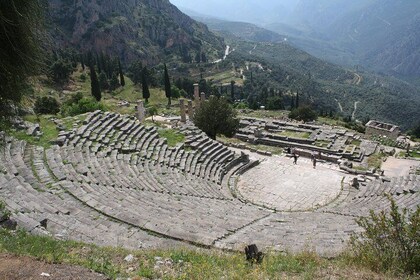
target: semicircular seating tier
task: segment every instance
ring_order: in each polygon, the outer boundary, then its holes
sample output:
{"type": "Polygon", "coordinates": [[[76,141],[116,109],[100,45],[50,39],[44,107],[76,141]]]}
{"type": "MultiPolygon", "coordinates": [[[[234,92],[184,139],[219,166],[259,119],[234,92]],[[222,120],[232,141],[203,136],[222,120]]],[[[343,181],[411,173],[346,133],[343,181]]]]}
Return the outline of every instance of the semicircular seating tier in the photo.
{"type": "Polygon", "coordinates": [[[103,113],[98,111],[89,115],[80,128],[65,134],[65,140],[49,149],[29,146],[25,142],[12,139],[8,139],[2,159],[6,174],[2,174],[2,192],[8,206],[18,214],[26,228],[30,230],[42,230],[42,221],[48,220],[48,230],[58,222],[55,215],[62,216],[73,211],[65,207],[63,211],[53,208],[69,201],[76,201],[86,209],[100,213],[102,217],[163,237],[205,245],[211,245],[218,239],[268,214],[251,205],[245,204],[234,198],[228,189],[229,179],[249,165],[251,161],[242,155],[238,155],[221,144],[194,130],[190,130],[186,143],[192,148],[186,151],[184,143],[170,148],[164,139],[159,137],[156,128],[143,126],[137,120],[112,113],[103,113]],[[26,221],[31,211],[40,215],[32,215],[33,221],[26,221]],[[49,193],[58,191],[60,195],[51,198],[49,193]],[[38,194],[43,200],[38,201],[30,194],[38,194]],[[60,196],[73,199],[63,199],[60,203],[60,196]]]}
{"type": "Polygon", "coordinates": [[[357,188],[347,185],[343,190],[337,200],[330,204],[319,209],[319,211],[357,217],[368,216],[372,209],[376,212],[383,211],[389,211],[391,204],[390,197],[395,201],[397,206],[415,211],[420,204],[420,175],[411,174],[405,176],[395,177],[388,179],[375,179],[362,184],[357,188]]]}
{"type": "Polygon", "coordinates": [[[133,118],[113,113],[96,112],[88,114],[82,126],[69,131],[62,131],[56,145],[45,149],[7,136],[0,152],[0,200],[4,201],[18,224],[34,234],[48,234],[57,238],[79,240],[98,244],[136,248],[183,246],[189,244],[241,250],[244,244],[256,243],[263,247],[269,246],[282,250],[305,250],[309,246],[319,253],[326,255],[337,254],[344,246],[350,234],[360,229],[350,216],[363,216],[368,214],[368,209],[381,209],[387,207],[383,192],[389,193],[405,206],[413,208],[419,204],[419,175],[395,178],[391,182],[373,181],[357,189],[346,185],[338,198],[330,204],[313,212],[277,212],[242,201],[233,195],[237,177],[256,164],[242,154],[237,154],[220,143],[210,139],[196,128],[187,127],[180,129],[186,136],[186,141],[173,147],[169,146],[164,138],[159,137],[156,128],[144,126],[133,118]]]}

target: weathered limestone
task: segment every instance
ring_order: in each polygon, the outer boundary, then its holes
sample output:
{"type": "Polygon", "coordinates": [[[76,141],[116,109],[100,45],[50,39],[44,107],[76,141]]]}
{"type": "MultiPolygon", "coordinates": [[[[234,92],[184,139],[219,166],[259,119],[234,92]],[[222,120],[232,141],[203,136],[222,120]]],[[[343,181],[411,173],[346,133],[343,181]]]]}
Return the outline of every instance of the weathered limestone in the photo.
{"type": "Polygon", "coordinates": [[[139,121],[142,122],[145,120],[145,111],[144,102],[143,100],[139,100],[137,101],[136,112],[136,116],[139,121]]]}
{"type": "Polygon", "coordinates": [[[395,125],[386,123],[379,122],[374,120],[370,120],[366,125],[366,135],[371,136],[385,136],[391,139],[396,140],[401,132],[399,127],[395,125]]]}
{"type": "Polygon", "coordinates": [[[321,162],[315,170],[308,159],[300,158],[297,165],[293,165],[291,159],[275,156],[269,158],[253,153],[249,155],[240,155],[222,144],[209,138],[198,129],[185,126],[180,131],[186,135],[186,142],[171,148],[165,139],[160,138],[155,128],[145,127],[132,118],[113,113],[96,112],[88,115],[82,127],[61,135],[67,138],[58,145],[44,149],[10,138],[6,139],[0,158],[0,200],[4,201],[18,225],[35,234],[48,234],[60,239],[72,239],[104,245],[121,246],[130,248],[171,247],[194,243],[202,245],[242,250],[245,244],[256,244],[261,248],[270,247],[276,250],[300,251],[310,248],[323,255],[335,255],[343,248],[351,233],[360,230],[352,217],[369,215],[369,209],[382,210],[390,207],[383,193],[391,194],[398,203],[412,209],[419,205],[420,176],[413,174],[402,177],[370,181],[359,179],[359,190],[351,187],[351,175],[341,182],[341,175],[335,166],[321,162]],[[267,165],[276,159],[280,160],[275,164],[267,165]],[[262,164],[254,168],[259,159],[262,164]]]}
{"type": "Polygon", "coordinates": [[[194,111],[193,106],[193,102],[190,100],[188,100],[188,112],[189,120],[192,120],[193,119],[194,111]]]}
{"type": "Polygon", "coordinates": [[[200,97],[200,103],[202,103],[206,100],[206,96],[204,92],[201,92],[200,97]]]}
{"type": "Polygon", "coordinates": [[[199,84],[194,84],[194,104],[196,109],[199,108],[200,104],[200,97],[199,88],[199,84]]]}
{"type": "Polygon", "coordinates": [[[186,111],[185,100],[181,98],[179,101],[180,103],[180,108],[181,122],[185,123],[186,121],[186,111]]]}

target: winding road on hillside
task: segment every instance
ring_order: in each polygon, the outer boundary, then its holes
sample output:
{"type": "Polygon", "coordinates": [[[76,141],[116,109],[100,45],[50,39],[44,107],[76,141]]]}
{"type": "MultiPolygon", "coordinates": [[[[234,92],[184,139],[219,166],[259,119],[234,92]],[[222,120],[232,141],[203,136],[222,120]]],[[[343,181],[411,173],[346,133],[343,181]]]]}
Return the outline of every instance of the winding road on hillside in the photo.
{"type": "Polygon", "coordinates": [[[355,120],[355,115],[357,110],[357,106],[360,102],[361,101],[356,101],[354,104],[354,109],[352,115],[352,119],[355,120]]]}

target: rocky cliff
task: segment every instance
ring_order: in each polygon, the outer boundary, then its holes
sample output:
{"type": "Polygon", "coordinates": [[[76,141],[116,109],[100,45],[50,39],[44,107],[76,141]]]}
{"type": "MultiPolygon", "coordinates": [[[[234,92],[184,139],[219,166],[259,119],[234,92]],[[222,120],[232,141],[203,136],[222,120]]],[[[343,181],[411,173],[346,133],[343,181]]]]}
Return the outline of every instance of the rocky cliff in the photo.
{"type": "Polygon", "coordinates": [[[223,56],[224,46],[223,39],[216,36],[208,30],[206,26],[193,20],[181,12],[167,0],[122,0],[118,1],[110,0],[50,0],[49,5],[51,21],[51,27],[54,44],[59,47],[73,47],[83,52],[92,50],[120,56],[123,60],[128,61],[139,58],[148,62],[155,63],[165,59],[180,59],[187,62],[198,53],[204,52],[209,59],[223,56]]]}

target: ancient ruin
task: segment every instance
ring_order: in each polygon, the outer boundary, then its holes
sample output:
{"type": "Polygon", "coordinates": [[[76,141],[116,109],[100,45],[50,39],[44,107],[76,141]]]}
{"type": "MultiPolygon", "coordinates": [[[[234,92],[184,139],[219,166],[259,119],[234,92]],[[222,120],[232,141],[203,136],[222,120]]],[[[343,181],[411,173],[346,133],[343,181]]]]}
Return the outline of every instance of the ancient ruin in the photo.
{"type": "Polygon", "coordinates": [[[376,121],[374,120],[370,120],[366,125],[366,135],[371,136],[384,136],[389,138],[395,140],[397,139],[401,132],[399,127],[395,125],[376,121]]]}
{"type": "Polygon", "coordinates": [[[102,245],[124,246],[130,248],[156,248],[191,245],[239,250],[243,250],[245,245],[255,243],[258,247],[284,251],[300,251],[308,248],[326,256],[335,255],[343,249],[351,233],[360,231],[353,218],[368,215],[370,209],[387,210],[390,204],[384,194],[389,194],[401,205],[413,209],[419,205],[420,177],[416,172],[396,177],[358,176],[358,187],[353,186],[355,176],[341,169],[337,163],[349,159],[357,161],[375,150],[378,145],[362,139],[356,134],[340,129],[253,119],[244,119],[237,137],[249,141],[295,148],[301,157],[295,166],[289,156],[273,156],[269,153],[255,153],[228,147],[217,141],[211,140],[199,130],[187,123],[179,129],[186,137],[186,141],[173,147],[168,146],[166,139],[159,137],[156,128],[144,126],[135,118],[108,112],[88,113],[84,122],[70,130],[60,131],[60,142],[50,148],[43,148],[6,136],[4,148],[0,154],[0,194],[18,225],[35,234],[50,235],[60,239],[74,239],[102,245]],[[304,156],[309,151],[320,152],[317,168],[313,169],[310,158],[304,156]]]}

